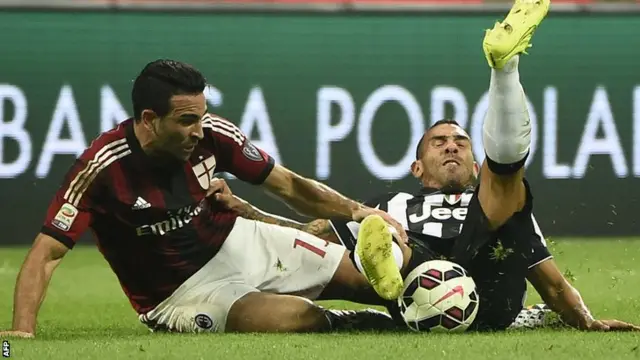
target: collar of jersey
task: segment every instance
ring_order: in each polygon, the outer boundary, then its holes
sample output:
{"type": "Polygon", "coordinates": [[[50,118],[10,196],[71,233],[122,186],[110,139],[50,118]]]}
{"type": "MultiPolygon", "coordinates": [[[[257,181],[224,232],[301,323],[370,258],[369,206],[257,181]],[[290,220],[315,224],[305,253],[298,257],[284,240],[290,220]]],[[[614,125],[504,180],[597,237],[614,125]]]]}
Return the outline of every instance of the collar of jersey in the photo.
{"type": "Polygon", "coordinates": [[[442,189],[430,187],[422,187],[420,191],[421,194],[426,195],[437,193],[450,194],[458,194],[466,192],[473,192],[475,189],[475,187],[471,186],[468,187],[463,189],[442,189]]]}

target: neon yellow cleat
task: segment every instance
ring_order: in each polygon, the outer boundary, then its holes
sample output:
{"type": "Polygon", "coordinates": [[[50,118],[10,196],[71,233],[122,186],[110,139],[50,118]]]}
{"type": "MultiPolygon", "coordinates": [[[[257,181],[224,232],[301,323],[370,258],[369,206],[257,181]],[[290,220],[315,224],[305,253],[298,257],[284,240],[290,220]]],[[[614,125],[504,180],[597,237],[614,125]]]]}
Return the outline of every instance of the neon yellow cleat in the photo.
{"type": "Polygon", "coordinates": [[[511,58],[521,53],[526,53],[526,49],[531,47],[530,42],[532,35],[545,17],[548,12],[550,5],[550,0],[515,0],[514,5],[506,17],[503,22],[496,22],[493,29],[487,30],[483,42],[483,48],[487,61],[492,68],[501,69],[511,58]]]}
{"type": "Polygon", "coordinates": [[[363,220],[360,226],[355,250],[361,262],[366,277],[378,295],[384,299],[389,300],[396,300],[401,294],[404,286],[402,277],[394,258],[392,247],[393,239],[387,224],[382,217],[375,215],[370,215],[363,220]]]}

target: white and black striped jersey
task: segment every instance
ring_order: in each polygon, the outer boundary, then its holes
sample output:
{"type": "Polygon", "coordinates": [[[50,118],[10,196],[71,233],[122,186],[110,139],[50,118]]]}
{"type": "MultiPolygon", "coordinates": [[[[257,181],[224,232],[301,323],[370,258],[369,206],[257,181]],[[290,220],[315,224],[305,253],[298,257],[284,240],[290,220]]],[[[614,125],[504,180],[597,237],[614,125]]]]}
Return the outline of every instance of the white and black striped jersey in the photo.
{"type": "MultiPolygon", "coordinates": [[[[377,197],[365,203],[367,206],[379,208],[389,214],[403,226],[409,236],[411,242],[419,244],[426,244],[429,249],[438,254],[449,256],[455,240],[461,233],[475,189],[471,187],[464,191],[456,193],[445,193],[437,189],[425,188],[414,194],[404,192],[390,193],[377,197]]],[[[542,234],[535,218],[531,215],[534,230],[529,239],[533,253],[529,260],[529,268],[534,266],[551,257],[542,234]]],[[[343,244],[352,251],[355,247],[355,243],[359,227],[358,223],[353,221],[349,222],[337,220],[331,220],[332,226],[343,244]]]]}

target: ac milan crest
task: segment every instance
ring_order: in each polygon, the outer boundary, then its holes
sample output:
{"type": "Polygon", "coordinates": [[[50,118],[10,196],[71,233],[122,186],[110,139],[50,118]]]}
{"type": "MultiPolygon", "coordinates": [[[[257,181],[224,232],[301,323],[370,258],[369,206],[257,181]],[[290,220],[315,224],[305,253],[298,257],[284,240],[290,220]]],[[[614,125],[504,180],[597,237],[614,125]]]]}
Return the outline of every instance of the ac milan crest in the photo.
{"type": "Polygon", "coordinates": [[[215,171],[216,163],[216,159],[213,155],[193,166],[192,169],[198,180],[201,187],[205,190],[209,190],[210,183],[213,178],[215,171]]]}

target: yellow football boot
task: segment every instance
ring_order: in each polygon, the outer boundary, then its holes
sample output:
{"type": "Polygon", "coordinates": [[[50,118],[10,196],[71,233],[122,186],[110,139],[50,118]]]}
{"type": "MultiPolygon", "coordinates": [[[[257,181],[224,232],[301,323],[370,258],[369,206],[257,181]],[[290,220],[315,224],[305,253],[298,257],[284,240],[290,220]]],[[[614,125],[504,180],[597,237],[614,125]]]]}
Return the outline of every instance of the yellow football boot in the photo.
{"type": "Polygon", "coordinates": [[[383,218],[377,215],[369,215],[361,222],[355,251],[359,258],[366,277],[378,295],[384,299],[389,300],[395,300],[400,296],[404,287],[403,280],[395,260],[392,247],[393,237],[388,225],[383,218]]]}
{"type": "Polygon", "coordinates": [[[487,30],[483,42],[483,49],[487,60],[490,66],[495,69],[501,69],[511,58],[521,53],[526,53],[526,49],[531,47],[530,42],[532,35],[543,20],[547,14],[550,6],[550,0],[515,0],[514,5],[506,17],[502,22],[496,22],[493,29],[487,30]]]}

